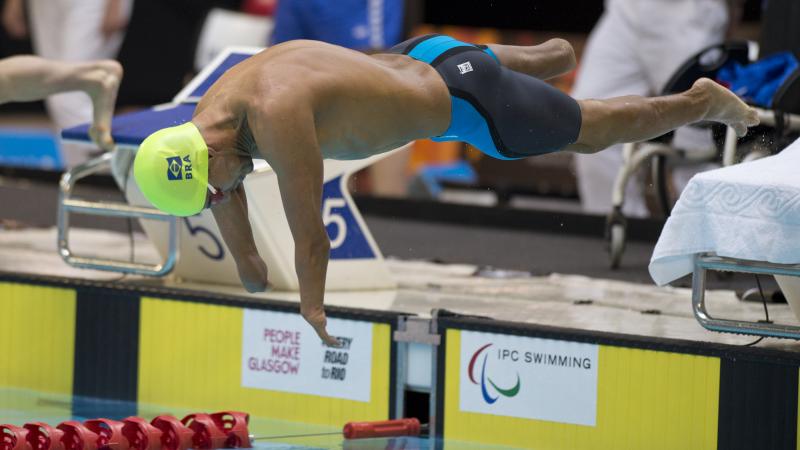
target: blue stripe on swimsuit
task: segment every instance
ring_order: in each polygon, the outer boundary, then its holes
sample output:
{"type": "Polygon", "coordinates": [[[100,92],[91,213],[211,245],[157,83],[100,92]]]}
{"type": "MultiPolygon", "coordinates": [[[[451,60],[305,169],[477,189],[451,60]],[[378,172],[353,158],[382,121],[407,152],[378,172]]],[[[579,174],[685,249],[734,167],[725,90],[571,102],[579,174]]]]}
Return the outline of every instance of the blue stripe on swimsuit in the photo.
{"type": "Polygon", "coordinates": [[[580,130],[581,120],[580,107],[576,101],[546,83],[531,76],[503,67],[494,53],[488,47],[469,44],[444,35],[428,35],[409,40],[392,48],[390,52],[404,54],[430,65],[440,74],[449,90],[451,98],[451,121],[447,130],[440,136],[430,137],[436,141],[461,141],[469,143],[486,154],[495,158],[509,160],[556,151],[576,141],[580,130]]]}
{"type": "MultiPolygon", "coordinates": [[[[451,95],[451,124],[442,136],[431,137],[430,139],[438,142],[455,141],[463,141],[468,142],[490,156],[500,159],[517,159],[504,157],[497,149],[492,138],[488,125],[482,115],[467,101],[451,95]]],[[[416,45],[407,55],[413,58],[431,65],[435,59],[449,50],[460,47],[467,47],[478,50],[475,45],[462,42],[451,37],[442,35],[427,39],[416,45]]],[[[499,63],[498,57],[487,47],[482,50],[490,55],[499,63]]]]}

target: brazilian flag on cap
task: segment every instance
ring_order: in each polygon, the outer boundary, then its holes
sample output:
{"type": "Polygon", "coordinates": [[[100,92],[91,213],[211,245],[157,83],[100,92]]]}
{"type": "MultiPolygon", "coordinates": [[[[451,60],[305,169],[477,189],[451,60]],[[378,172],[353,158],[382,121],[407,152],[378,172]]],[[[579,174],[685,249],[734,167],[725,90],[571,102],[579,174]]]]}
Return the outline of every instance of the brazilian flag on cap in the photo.
{"type": "Polygon", "coordinates": [[[197,127],[190,121],[182,125],[162,129],[148,136],[139,147],[134,161],[134,177],[140,189],[149,202],[161,211],[177,216],[189,216],[199,213],[203,208],[206,201],[208,181],[208,149],[197,127]]]}

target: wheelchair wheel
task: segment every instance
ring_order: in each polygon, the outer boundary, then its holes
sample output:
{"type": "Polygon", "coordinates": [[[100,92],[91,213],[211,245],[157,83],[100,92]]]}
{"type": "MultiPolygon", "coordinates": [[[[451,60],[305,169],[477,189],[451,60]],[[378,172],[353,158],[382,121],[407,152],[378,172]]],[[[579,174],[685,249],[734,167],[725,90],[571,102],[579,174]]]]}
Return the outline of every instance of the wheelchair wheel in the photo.
{"type": "Polygon", "coordinates": [[[610,267],[613,269],[619,269],[622,257],[624,253],[626,242],[627,221],[619,208],[615,208],[612,213],[608,216],[606,228],[606,235],[610,259],[610,267]]]}
{"type": "Polygon", "coordinates": [[[658,206],[664,217],[668,217],[671,213],[672,202],[669,193],[669,179],[667,171],[667,158],[663,155],[657,155],[652,162],[652,172],[653,184],[655,188],[658,206]]]}

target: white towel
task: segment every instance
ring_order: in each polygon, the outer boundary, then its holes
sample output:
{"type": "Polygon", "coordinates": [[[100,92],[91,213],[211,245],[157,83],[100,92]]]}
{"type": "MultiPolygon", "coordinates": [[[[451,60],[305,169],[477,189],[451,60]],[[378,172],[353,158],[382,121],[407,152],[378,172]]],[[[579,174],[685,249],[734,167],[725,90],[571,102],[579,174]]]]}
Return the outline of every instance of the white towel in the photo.
{"type": "Polygon", "coordinates": [[[699,174],[693,177],[680,197],[660,236],[649,266],[650,275],[658,285],[664,285],[693,271],[693,256],[702,253],[713,253],[720,256],[747,260],[787,264],[800,264],[800,139],[777,155],[699,174]]]}

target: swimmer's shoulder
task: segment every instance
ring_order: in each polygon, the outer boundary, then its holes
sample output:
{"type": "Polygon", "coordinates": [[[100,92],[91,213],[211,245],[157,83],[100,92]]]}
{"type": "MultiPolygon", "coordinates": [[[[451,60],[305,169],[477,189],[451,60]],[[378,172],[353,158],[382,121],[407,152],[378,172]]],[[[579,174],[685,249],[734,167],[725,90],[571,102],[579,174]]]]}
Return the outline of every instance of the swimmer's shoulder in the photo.
{"type": "Polygon", "coordinates": [[[258,53],[251,58],[256,59],[264,59],[279,58],[294,53],[312,51],[336,51],[344,48],[336,45],[314,40],[301,39],[283,42],[267,48],[258,53]]]}

